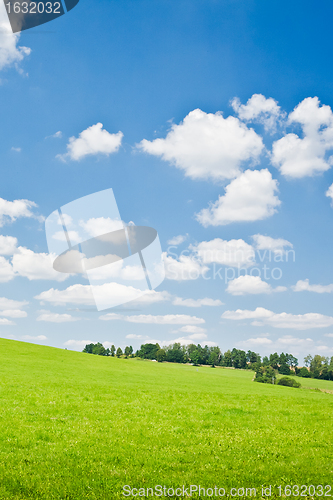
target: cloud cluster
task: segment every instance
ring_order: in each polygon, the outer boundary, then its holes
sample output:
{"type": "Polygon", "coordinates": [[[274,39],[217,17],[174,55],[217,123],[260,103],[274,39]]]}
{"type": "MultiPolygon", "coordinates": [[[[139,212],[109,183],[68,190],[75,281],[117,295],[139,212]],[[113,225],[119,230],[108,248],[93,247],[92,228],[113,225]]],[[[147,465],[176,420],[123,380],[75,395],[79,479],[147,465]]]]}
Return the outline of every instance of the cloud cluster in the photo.
{"type": "Polygon", "coordinates": [[[332,156],[327,157],[327,153],[333,148],[333,114],[330,106],[324,105],[320,106],[320,102],[318,97],[308,97],[298,104],[288,118],[289,125],[295,124],[301,126],[303,134],[303,138],[294,133],[288,133],[282,138],[274,142],[272,149],[272,164],[277,167],[284,176],[292,178],[299,178],[313,175],[324,172],[330,168],[333,160],[332,156]]]}
{"type": "Polygon", "coordinates": [[[186,176],[192,179],[209,179],[216,180],[232,179],[241,173],[241,164],[246,161],[257,160],[263,149],[263,143],[261,138],[254,130],[250,129],[237,118],[230,116],[226,118],[219,112],[215,114],[207,113],[199,109],[190,112],[179,125],[173,124],[165,139],[159,138],[152,141],[142,140],[138,147],[142,151],[152,155],[160,157],[183,171],[186,176]]]}
{"type": "Polygon", "coordinates": [[[247,102],[246,104],[241,104],[239,98],[234,98],[231,102],[232,107],[240,119],[246,122],[255,122],[262,123],[264,126],[266,131],[271,132],[275,132],[278,121],[282,119],[285,115],[276,101],[272,98],[267,98],[261,94],[254,94],[247,102]]]}
{"type": "Polygon", "coordinates": [[[20,200],[8,201],[0,197],[0,226],[1,228],[4,224],[13,222],[19,218],[29,218],[36,217],[30,209],[37,207],[35,203],[31,201],[22,199],[20,200]]]}
{"type": "Polygon", "coordinates": [[[271,173],[266,169],[261,170],[247,170],[231,182],[225,189],[225,194],[220,196],[217,201],[197,214],[196,218],[204,227],[225,225],[236,222],[252,222],[265,219],[273,215],[277,210],[281,203],[277,195],[278,189],[278,185],[277,181],[273,179],[271,173]]]}
{"type": "Polygon", "coordinates": [[[74,161],[78,161],[88,156],[102,154],[107,156],[118,151],[121,145],[123,134],[120,130],[117,134],[110,134],[107,130],[103,129],[102,123],[98,123],[89,127],[80,133],[78,138],[74,137],[71,137],[67,146],[67,153],[63,155],[57,155],[58,158],[64,161],[68,158],[74,161]]]}
{"type": "Polygon", "coordinates": [[[332,293],[333,291],[333,284],[325,285],[312,285],[309,283],[309,279],[304,279],[306,280],[301,280],[297,281],[296,285],[292,287],[293,291],[295,292],[308,291],[318,293],[320,294],[325,293],[332,293]]]}
{"type": "Polygon", "coordinates": [[[321,328],[325,328],[333,325],[333,317],[324,315],[317,313],[309,313],[296,315],[284,312],[282,313],[275,313],[262,307],[258,307],[254,310],[243,310],[239,309],[235,311],[226,311],[220,316],[224,319],[235,320],[245,320],[247,319],[254,320],[251,325],[256,326],[261,326],[268,325],[277,328],[286,328],[290,329],[303,330],[321,328]]]}
{"type": "Polygon", "coordinates": [[[11,28],[6,11],[5,5],[1,1],[0,8],[0,70],[4,69],[13,65],[19,70],[19,63],[27,56],[31,53],[31,49],[27,47],[23,46],[18,46],[20,35],[18,34],[13,34],[11,28]]]}
{"type": "Polygon", "coordinates": [[[127,316],[119,314],[113,313],[108,313],[108,314],[100,316],[100,320],[106,321],[113,320],[119,320],[126,321],[132,323],[148,324],[169,325],[194,325],[201,324],[205,323],[205,319],[194,316],[185,315],[181,314],[157,315],[133,315],[127,316]]]}
{"type": "Polygon", "coordinates": [[[258,276],[244,275],[229,281],[226,291],[232,295],[237,296],[246,295],[269,294],[273,292],[282,292],[287,290],[287,288],[280,286],[273,288],[271,285],[264,281],[258,276]]]}

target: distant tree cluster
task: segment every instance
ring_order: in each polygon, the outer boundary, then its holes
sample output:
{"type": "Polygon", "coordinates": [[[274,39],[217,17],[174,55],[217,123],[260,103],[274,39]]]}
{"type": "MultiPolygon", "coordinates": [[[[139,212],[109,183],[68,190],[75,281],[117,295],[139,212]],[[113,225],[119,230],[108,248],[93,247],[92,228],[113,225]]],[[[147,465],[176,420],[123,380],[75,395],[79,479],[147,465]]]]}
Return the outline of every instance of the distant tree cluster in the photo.
{"type": "Polygon", "coordinates": [[[126,346],[123,354],[122,348],[118,347],[116,351],[116,349],[114,345],[113,344],[109,350],[109,348],[105,348],[102,343],[97,342],[99,343],[93,344],[95,343],[87,344],[83,350],[83,352],[90,354],[100,355],[103,356],[120,357],[124,354],[125,358],[131,357],[135,357],[133,355],[133,347],[131,346],[126,346]]]}
{"type": "Polygon", "coordinates": [[[311,355],[307,355],[304,359],[305,364],[307,368],[304,367],[296,370],[296,374],[302,377],[306,377],[317,378],[327,380],[333,380],[333,355],[331,358],[318,355],[315,355],[313,358],[311,355]]]}
{"type": "Polygon", "coordinates": [[[305,367],[298,368],[298,359],[291,354],[285,353],[278,354],[277,352],[261,358],[259,354],[250,350],[246,352],[235,348],[222,353],[219,347],[211,347],[192,344],[184,346],[178,342],[162,348],[158,343],[144,343],[134,355],[132,346],[126,346],[124,351],[119,347],[112,345],[110,349],[98,342],[86,345],[82,352],[98,355],[115,357],[138,357],[144,359],[155,360],[159,362],[186,363],[191,363],[195,365],[204,365],[228,367],[238,369],[251,369],[256,372],[255,379],[258,382],[274,384],[277,373],[287,376],[293,374],[302,377],[333,380],[333,356],[329,358],[318,355],[313,356],[309,355],[304,358],[305,367]]]}

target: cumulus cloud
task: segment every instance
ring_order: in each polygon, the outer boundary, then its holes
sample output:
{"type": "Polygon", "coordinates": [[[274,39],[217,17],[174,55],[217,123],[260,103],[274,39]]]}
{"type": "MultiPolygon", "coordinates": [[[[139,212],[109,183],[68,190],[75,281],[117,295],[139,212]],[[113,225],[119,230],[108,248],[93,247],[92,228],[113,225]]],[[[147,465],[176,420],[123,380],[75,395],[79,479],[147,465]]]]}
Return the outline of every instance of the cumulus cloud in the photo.
{"type": "Polygon", "coordinates": [[[11,264],[5,257],[1,256],[0,257],[0,282],[2,282],[2,283],[11,281],[15,276],[15,273],[11,264]]]}
{"type": "MultiPolygon", "coordinates": [[[[30,281],[35,280],[50,280],[63,281],[67,279],[69,275],[55,271],[52,264],[52,259],[50,255],[46,253],[36,253],[31,250],[24,247],[19,247],[13,257],[12,262],[13,270],[17,275],[28,278],[30,281]]],[[[56,256],[52,256],[54,260],[56,256]]]]}
{"type": "Polygon", "coordinates": [[[318,293],[332,293],[333,291],[333,284],[325,285],[310,285],[309,280],[310,279],[304,279],[306,280],[301,280],[297,281],[296,285],[292,287],[293,291],[298,292],[304,291],[308,291],[318,293]]]}
{"type": "Polygon", "coordinates": [[[278,190],[278,182],[272,178],[272,174],[267,169],[261,170],[247,170],[229,184],[225,189],[225,194],[207,208],[196,214],[196,218],[204,227],[226,225],[235,222],[251,222],[265,219],[276,213],[277,209],[281,202],[276,194],[278,190]]]}
{"type": "Polygon", "coordinates": [[[78,161],[88,156],[102,154],[107,156],[118,151],[121,145],[123,134],[120,130],[117,134],[112,134],[105,130],[102,123],[97,123],[96,125],[92,125],[82,132],[80,133],[78,138],[74,137],[71,137],[67,146],[67,153],[63,155],[57,155],[58,158],[64,161],[68,158],[74,161],[78,161]]]}
{"type": "Polygon", "coordinates": [[[220,316],[224,319],[237,320],[253,319],[252,326],[260,326],[269,325],[276,328],[284,328],[302,330],[328,327],[333,325],[333,317],[324,315],[317,313],[309,313],[296,315],[284,312],[282,313],[275,313],[269,310],[259,307],[254,310],[255,311],[247,310],[226,311],[220,316]]]}
{"type": "Polygon", "coordinates": [[[0,326],[12,326],[16,324],[13,321],[9,320],[6,318],[0,318],[0,326]]]}
{"type": "Polygon", "coordinates": [[[293,244],[288,241],[281,238],[273,238],[265,235],[257,234],[252,236],[257,250],[267,250],[271,251],[275,254],[278,254],[282,255],[286,252],[285,248],[288,247],[293,248],[293,244]]]}
{"type": "Polygon", "coordinates": [[[27,301],[20,301],[9,299],[4,297],[0,297],[0,310],[12,310],[19,309],[22,307],[24,307],[29,304],[27,301]]]}
{"type": "Polygon", "coordinates": [[[331,206],[333,206],[333,183],[328,189],[325,194],[326,196],[331,198],[331,206]]]}
{"type": "Polygon", "coordinates": [[[244,275],[229,281],[226,291],[231,294],[236,296],[245,295],[265,294],[269,294],[273,292],[280,292],[285,291],[288,289],[281,286],[274,288],[266,282],[261,280],[259,276],[244,275]]]}
{"type": "Polygon", "coordinates": [[[37,207],[35,203],[31,201],[22,199],[20,200],[8,201],[0,197],[0,226],[1,228],[4,224],[13,222],[19,218],[26,217],[24,218],[29,218],[36,217],[30,209],[37,207]]]}
{"type": "Polygon", "coordinates": [[[248,244],[242,239],[234,240],[223,240],[219,238],[212,239],[214,240],[200,242],[196,245],[191,245],[190,249],[201,259],[204,264],[210,264],[215,263],[235,267],[240,267],[238,266],[247,267],[253,265],[255,260],[255,252],[252,246],[248,244]]]}
{"type": "Polygon", "coordinates": [[[108,314],[100,316],[100,320],[108,321],[109,320],[121,320],[126,321],[132,323],[151,324],[168,325],[179,325],[183,324],[188,325],[193,325],[205,323],[204,319],[194,316],[175,314],[177,315],[135,315],[127,316],[114,313],[108,313],[108,314]]]}
{"type": "Polygon", "coordinates": [[[130,286],[126,286],[113,282],[100,285],[94,285],[94,286],[78,284],[72,285],[64,290],[61,290],[52,288],[36,296],[35,299],[55,305],[60,305],[73,304],[85,306],[90,306],[95,305],[95,298],[97,303],[115,299],[123,298],[122,304],[133,300],[137,304],[142,304],[146,305],[169,300],[169,296],[168,292],[159,292],[152,290],[139,297],[138,294],[142,292],[130,286]]]}
{"type": "Polygon", "coordinates": [[[199,299],[183,299],[179,297],[177,297],[173,300],[172,304],[178,306],[193,307],[210,306],[214,307],[223,305],[223,303],[218,299],[207,298],[199,299]]]}
{"type": "Polygon", "coordinates": [[[18,46],[20,35],[18,34],[13,34],[11,28],[6,11],[5,5],[1,1],[0,8],[0,70],[4,69],[13,65],[19,70],[19,63],[27,56],[31,53],[31,49],[27,47],[23,46],[18,46]]]}
{"type": "Polygon", "coordinates": [[[90,340],[80,340],[70,339],[63,344],[66,346],[75,347],[80,349],[81,351],[86,345],[97,342],[90,340]]]}
{"type": "Polygon", "coordinates": [[[13,255],[13,254],[16,250],[17,245],[18,241],[17,238],[10,236],[6,236],[0,235],[0,255],[13,255]]]}
{"type": "Polygon", "coordinates": [[[19,309],[9,309],[7,310],[1,310],[0,312],[0,316],[3,316],[13,318],[23,318],[27,317],[27,312],[19,309]]]}
{"type": "Polygon", "coordinates": [[[209,269],[208,267],[204,265],[201,261],[194,256],[190,256],[180,255],[178,259],[172,257],[166,253],[163,253],[163,256],[165,268],[165,273],[166,279],[178,281],[196,280],[201,276],[205,274],[209,269]]]}
{"type": "Polygon", "coordinates": [[[295,337],[290,335],[286,335],[274,340],[264,337],[250,338],[244,341],[239,342],[235,345],[243,349],[259,349],[263,350],[267,352],[280,351],[291,351],[295,354],[298,355],[301,349],[303,351],[307,349],[311,350],[315,349],[320,351],[320,346],[315,346],[313,340],[310,338],[303,338],[295,337]]]}
{"type": "Polygon", "coordinates": [[[220,112],[214,114],[202,112],[199,108],[188,114],[179,125],[173,124],[165,139],[160,138],[150,141],[144,139],[137,147],[148,154],[158,156],[184,171],[185,175],[193,179],[209,179],[216,180],[232,179],[239,175],[242,162],[251,160],[256,161],[263,149],[263,143],[261,137],[256,134],[254,130],[250,129],[237,118],[230,116],[225,119],[220,112]]]}
{"type": "Polygon", "coordinates": [[[130,339],[137,340],[148,339],[149,337],[147,336],[135,334],[129,334],[125,336],[127,337],[125,338],[130,339]]]}
{"type": "Polygon", "coordinates": [[[330,106],[324,105],[320,106],[320,102],[318,97],[308,97],[298,104],[288,118],[289,124],[296,124],[301,126],[303,134],[302,138],[294,133],[289,133],[282,138],[273,143],[271,162],[277,167],[283,175],[292,178],[299,178],[307,176],[311,176],[328,170],[332,164],[333,156],[327,157],[327,153],[333,148],[333,115],[330,106]]]}
{"type": "Polygon", "coordinates": [[[178,246],[179,245],[186,241],[188,234],[184,235],[182,235],[176,236],[167,241],[167,244],[172,245],[178,246]]]}
{"type": "Polygon", "coordinates": [[[90,237],[97,237],[104,234],[122,229],[124,228],[124,224],[121,220],[102,217],[97,218],[91,218],[86,221],[81,220],[79,223],[80,225],[90,237]]]}
{"type": "Polygon", "coordinates": [[[72,322],[79,321],[81,318],[71,316],[70,314],[65,314],[53,313],[49,311],[44,311],[43,313],[38,316],[36,320],[39,321],[55,323],[59,323],[72,322]]]}
{"type": "Polygon", "coordinates": [[[20,301],[4,298],[6,297],[0,297],[0,316],[4,318],[0,318],[1,324],[6,324],[11,325],[16,324],[6,319],[5,318],[12,318],[18,319],[21,318],[25,318],[27,315],[26,311],[22,310],[28,303],[27,301],[20,301]]]}
{"type": "Polygon", "coordinates": [[[234,110],[238,115],[241,120],[245,121],[262,123],[267,131],[275,132],[277,123],[282,118],[285,116],[277,102],[272,98],[267,98],[261,94],[254,94],[247,102],[246,104],[241,104],[240,100],[237,97],[232,100],[231,104],[234,110]]]}
{"type": "Polygon", "coordinates": [[[184,326],[183,326],[174,332],[174,333],[178,332],[190,334],[201,334],[206,333],[206,329],[203,328],[195,325],[186,325],[184,326]]]}

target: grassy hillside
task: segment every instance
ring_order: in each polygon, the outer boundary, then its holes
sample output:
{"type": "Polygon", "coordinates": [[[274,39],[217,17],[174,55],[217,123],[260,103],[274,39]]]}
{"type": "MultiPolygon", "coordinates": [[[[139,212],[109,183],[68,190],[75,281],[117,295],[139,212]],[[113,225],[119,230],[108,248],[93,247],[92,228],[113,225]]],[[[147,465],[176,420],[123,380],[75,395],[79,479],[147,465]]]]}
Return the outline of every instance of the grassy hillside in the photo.
{"type": "MultiPolygon", "coordinates": [[[[123,499],[122,486],[140,487],[196,485],[225,488],[288,484],[331,484],[333,470],[332,449],[333,395],[315,391],[252,383],[253,372],[207,367],[198,368],[174,364],[161,364],[133,359],[107,358],[0,339],[0,499],[123,499]]],[[[333,383],[311,380],[304,382],[312,388],[322,384],[333,389],[333,383]]]]}

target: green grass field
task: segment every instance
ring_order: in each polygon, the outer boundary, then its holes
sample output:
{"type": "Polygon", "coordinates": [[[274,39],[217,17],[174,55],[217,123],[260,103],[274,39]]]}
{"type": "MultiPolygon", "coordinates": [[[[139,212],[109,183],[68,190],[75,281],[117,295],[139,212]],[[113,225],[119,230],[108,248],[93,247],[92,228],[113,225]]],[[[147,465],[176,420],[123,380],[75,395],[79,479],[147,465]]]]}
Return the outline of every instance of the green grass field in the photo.
{"type": "MultiPolygon", "coordinates": [[[[0,340],[0,411],[1,421],[0,444],[0,499],[123,499],[123,486],[140,487],[196,485],[226,488],[226,498],[231,487],[258,487],[257,498],[261,497],[261,485],[273,485],[274,499],[277,485],[332,485],[333,471],[332,447],[333,395],[309,389],[299,389],[261,384],[252,382],[253,372],[227,369],[150,362],[137,359],[108,358],[7,340],[0,340]]],[[[303,386],[333,390],[333,382],[299,379],[303,386]]],[[[195,492],[191,498],[199,498],[195,492]]]]}

